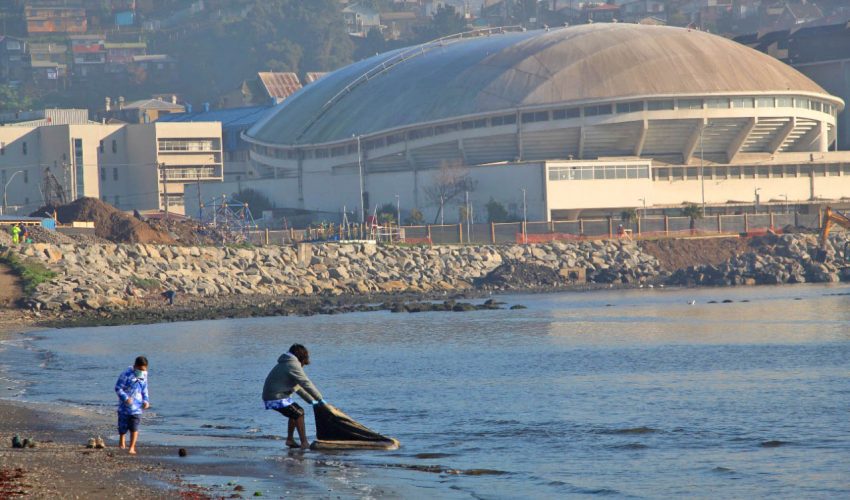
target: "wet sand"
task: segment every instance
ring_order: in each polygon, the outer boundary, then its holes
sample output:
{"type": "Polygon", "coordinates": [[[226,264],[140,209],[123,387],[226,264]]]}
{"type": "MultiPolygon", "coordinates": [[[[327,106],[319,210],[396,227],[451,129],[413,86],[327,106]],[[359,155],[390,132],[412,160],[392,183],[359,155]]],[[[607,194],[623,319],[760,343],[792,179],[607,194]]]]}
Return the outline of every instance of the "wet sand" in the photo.
{"type": "MultiPolygon", "coordinates": [[[[179,478],[180,468],[160,461],[163,456],[177,455],[177,451],[162,447],[148,447],[140,440],[139,455],[133,458],[115,447],[103,449],[87,449],[85,445],[90,437],[109,434],[109,425],[105,422],[93,422],[77,411],[63,414],[51,409],[0,399],[0,498],[27,496],[38,498],[207,498],[205,492],[183,483],[179,478]],[[36,439],[36,448],[15,449],[10,446],[14,435],[36,439]]],[[[0,310],[0,341],[34,329],[32,324],[25,321],[19,310],[0,310]]]]}

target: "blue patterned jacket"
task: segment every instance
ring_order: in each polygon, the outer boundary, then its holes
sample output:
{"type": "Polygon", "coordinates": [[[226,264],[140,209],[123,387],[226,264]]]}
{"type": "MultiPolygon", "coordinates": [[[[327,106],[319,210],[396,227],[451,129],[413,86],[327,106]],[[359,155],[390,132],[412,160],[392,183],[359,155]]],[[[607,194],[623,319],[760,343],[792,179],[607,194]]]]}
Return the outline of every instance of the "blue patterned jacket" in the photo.
{"type": "Polygon", "coordinates": [[[134,367],[130,365],[119,377],[115,386],[115,391],[119,399],[118,412],[129,415],[138,415],[142,413],[143,409],[143,403],[148,402],[148,393],[147,374],[142,378],[136,378],[134,371],[134,367]],[[130,404],[126,404],[127,399],[130,399],[130,404]]]}

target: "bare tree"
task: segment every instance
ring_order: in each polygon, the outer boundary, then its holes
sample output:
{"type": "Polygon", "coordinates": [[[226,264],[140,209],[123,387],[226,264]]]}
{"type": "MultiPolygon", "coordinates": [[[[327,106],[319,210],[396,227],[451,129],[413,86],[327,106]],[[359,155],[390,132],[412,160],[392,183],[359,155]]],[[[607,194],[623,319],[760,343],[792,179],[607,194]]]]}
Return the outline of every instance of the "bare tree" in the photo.
{"type": "Polygon", "coordinates": [[[423,190],[426,197],[429,201],[431,205],[439,207],[434,220],[435,225],[442,214],[445,206],[466,192],[475,190],[477,183],[470,177],[468,169],[459,163],[443,162],[438,173],[434,176],[434,183],[423,190]]]}

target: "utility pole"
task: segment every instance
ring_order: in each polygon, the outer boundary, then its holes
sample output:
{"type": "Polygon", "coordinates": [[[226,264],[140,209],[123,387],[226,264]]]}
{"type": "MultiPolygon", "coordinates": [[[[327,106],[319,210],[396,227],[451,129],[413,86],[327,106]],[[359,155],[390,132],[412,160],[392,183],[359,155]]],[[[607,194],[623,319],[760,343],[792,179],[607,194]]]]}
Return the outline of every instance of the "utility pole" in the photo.
{"type": "Polygon", "coordinates": [[[364,199],[363,193],[364,189],[363,180],[362,159],[361,144],[361,139],[359,135],[356,136],[357,148],[358,165],[359,185],[360,203],[361,215],[361,223],[365,223],[365,218],[364,199]]]}
{"type": "Polygon", "coordinates": [[[202,219],[202,209],[203,207],[201,197],[200,174],[196,174],[197,197],[198,202],[199,206],[199,221],[203,220],[202,219]]]}
{"type": "Polygon", "coordinates": [[[395,196],[397,204],[397,223],[400,229],[401,226],[400,209],[400,197],[397,193],[395,196]]]}
{"type": "Polygon", "coordinates": [[[521,188],[523,196],[523,227],[522,225],[523,242],[527,244],[527,211],[526,192],[526,188],[521,188]]]}

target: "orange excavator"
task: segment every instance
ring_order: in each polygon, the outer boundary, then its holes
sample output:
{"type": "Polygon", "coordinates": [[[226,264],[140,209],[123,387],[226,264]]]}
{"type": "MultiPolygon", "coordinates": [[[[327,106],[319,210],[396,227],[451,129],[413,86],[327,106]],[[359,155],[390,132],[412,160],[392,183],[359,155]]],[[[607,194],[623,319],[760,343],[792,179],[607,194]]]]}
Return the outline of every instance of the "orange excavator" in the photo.
{"type": "MultiPolygon", "coordinates": [[[[826,251],[829,234],[836,224],[846,229],[850,230],[850,217],[839,211],[826,207],[823,214],[820,232],[820,249],[816,258],[817,261],[822,262],[826,261],[826,251]]],[[[844,248],[844,261],[850,261],[850,242],[846,242],[844,248]]]]}

